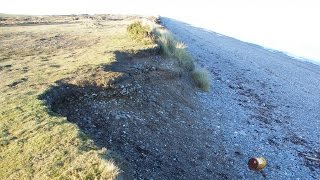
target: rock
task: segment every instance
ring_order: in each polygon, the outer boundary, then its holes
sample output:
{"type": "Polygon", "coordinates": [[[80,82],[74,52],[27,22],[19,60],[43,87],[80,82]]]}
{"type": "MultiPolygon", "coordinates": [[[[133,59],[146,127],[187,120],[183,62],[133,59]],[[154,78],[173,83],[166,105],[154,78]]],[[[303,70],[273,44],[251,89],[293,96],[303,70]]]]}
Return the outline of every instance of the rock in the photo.
{"type": "Polygon", "coordinates": [[[157,101],[155,96],[150,96],[149,99],[149,101],[154,102],[156,102],[157,101]]]}
{"type": "Polygon", "coordinates": [[[126,115],[125,114],[121,114],[120,116],[119,114],[120,119],[126,119],[126,115]]]}
{"type": "Polygon", "coordinates": [[[120,115],[116,115],[115,118],[116,120],[120,120],[121,116],[120,118],[120,115]]]}
{"type": "Polygon", "coordinates": [[[244,135],[245,137],[246,133],[244,130],[241,130],[238,132],[240,135],[244,135]]]}
{"type": "Polygon", "coordinates": [[[118,114],[115,112],[111,112],[110,116],[111,115],[113,117],[114,117],[118,114]]]}

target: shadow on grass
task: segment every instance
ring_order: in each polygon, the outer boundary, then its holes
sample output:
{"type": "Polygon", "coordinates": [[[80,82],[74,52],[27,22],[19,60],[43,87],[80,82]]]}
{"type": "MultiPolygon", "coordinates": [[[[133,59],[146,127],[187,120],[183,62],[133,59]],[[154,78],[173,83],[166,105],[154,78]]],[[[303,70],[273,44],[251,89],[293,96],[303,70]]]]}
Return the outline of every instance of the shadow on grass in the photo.
{"type": "Polygon", "coordinates": [[[39,96],[39,99],[44,101],[45,104],[48,108],[50,115],[55,116],[60,116],[60,114],[54,111],[54,106],[59,103],[63,103],[68,100],[65,98],[74,98],[81,97],[87,94],[96,92],[109,91],[116,91],[117,89],[116,85],[125,79],[128,75],[131,76],[130,72],[131,73],[137,69],[138,71],[140,67],[131,67],[130,64],[132,64],[133,59],[140,58],[148,56],[154,56],[158,54],[158,49],[148,49],[135,52],[127,52],[115,51],[115,61],[107,65],[103,65],[102,67],[94,67],[84,68],[75,73],[72,77],[56,81],[56,85],[52,87],[39,96]],[[105,82],[98,84],[94,81],[97,81],[101,75],[98,71],[103,71],[108,72],[118,72],[122,75],[114,77],[110,76],[110,81],[105,78],[105,82]],[[79,82],[69,82],[73,79],[77,79],[75,77],[83,75],[85,76],[80,77],[79,82]],[[87,82],[91,80],[93,82],[87,82]],[[87,76],[93,77],[91,78],[87,76]]]}
{"type": "Polygon", "coordinates": [[[137,52],[115,52],[116,61],[108,65],[96,67],[88,67],[81,69],[72,77],[58,81],[55,85],[38,98],[44,101],[52,115],[65,116],[69,122],[77,124],[81,132],[93,140],[95,145],[100,148],[104,147],[114,152],[112,156],[120,166],[123,171],[123,176],[128,179],[143,179],[147,178],[176,179],[223,179],[229,177],[228,170],[224,167],[227,163],[219,146],[213,146],[216,137],[208,135],[207,128],[202,127],[197,120],[203,117],[202,111],[197,111],[197,102],[193,98],[194,89],[188,75],[181,75],[181,69],[175,69],[157,55],[158,50],[146,50],[137,52]]]}

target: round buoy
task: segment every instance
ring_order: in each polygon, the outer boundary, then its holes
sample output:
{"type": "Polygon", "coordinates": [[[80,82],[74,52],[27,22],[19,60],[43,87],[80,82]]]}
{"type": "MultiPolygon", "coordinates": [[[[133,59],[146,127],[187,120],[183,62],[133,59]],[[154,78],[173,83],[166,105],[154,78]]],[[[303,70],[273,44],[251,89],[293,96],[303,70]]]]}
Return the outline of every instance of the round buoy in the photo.
{"type": "Polygon", "coordinates": [[[261,157],[254,157],[250,159],[249,158],[248,165],[251,170],[255,170],[259,171],[263,169],[266,165],[267,163],[265,158],[261,157]]]}

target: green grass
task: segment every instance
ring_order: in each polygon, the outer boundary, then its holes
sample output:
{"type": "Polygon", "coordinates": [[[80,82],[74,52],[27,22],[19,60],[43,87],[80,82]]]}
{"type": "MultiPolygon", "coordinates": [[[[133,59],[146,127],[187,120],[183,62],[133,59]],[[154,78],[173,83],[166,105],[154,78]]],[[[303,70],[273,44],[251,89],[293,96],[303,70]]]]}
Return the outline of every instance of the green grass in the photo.
{"type": "Polygon", "coordinates": [[[141,22],[137,21],[128,26],[127,29],[128,33],[135,39],[141,41],[149,41],[154,42],[156,38],[158,40],[156,41],[160,46],[162,53],[168,57],[175,59],[179,66],[183,68],[188,71],[190,71],[194,70],[195,66],[194,60],[193,59],[191,55],[186,51],[186,47],[184,43],[178,41],[174,38],[172,34],[167,31],[161,31],[156,29],[152,29],[147,25],[143,25],[141,22]]]}
{"type": "Polygon", "coordinates": [[[132,40],[126,33],[127,21],[112,21],[99,28],[86,26],[86,24],[68,24],[52,25],[0,27],[0,55],[7,58],[3,61],[0,60],[0,163],[0,179],[115,179],[120,169],[114,164],[112,158],[105,156],[105,149],[98,149],[90,139],[84,135],[76,125],[70,122],[65,118],[51,112],[38,97],[53,85],[58,80],[72,76],[81,69],[90,66],[94,67],[104,64],[115,62],[115,51],[132,51],[152,47],[141,42],[132,40]],[[8,86],[13,84],[16,86],[8,86]]]}
{"type": "Polygon", "coordinates": [[[196,70],[192,71],[192,77],[196,85],[200,88],[206,91],[210,90],[209,89],[210,83],[209,85],[210,80],[209,79],[209,75],[207,71],[208,70],[202,69],[194,69],[196,70]]]}
{"type": "Polygon", "coordinates": [[[157,37],[157,41],[160,46],[162,53],[166,56],[172,58],[177,62],[179,66],[186,70],[186,71],[191,72],[192,78],[195,84],[201,89],[207,91],[209,90],[210,83],[209,76],[207,70],[203,69],[196,68],[196,64],[193,58],[190,53],[187,52],[186,45],[182,42],[177,40],[171,33],[164,29],[156,28],[154,28],[153,32],[157,37]]]}
{"type": "Polygon", "coordinates": [[[169,57],[174,57],[174,55],[176,47],[176,41],[171,34],[167,33],[156,33],[158,37],[158,43],[159,43],[163,54],[169,57]]]}
{"type": "MultiPolygon", "coordinates": [[[[166,56],[174,59],[180,67],[190,72],[194,70],[195,70],[195,64],[194,60],[191,55],[187,52],[185,44],[183,42],[177,41],[171,33],[165,30],[153,29],[147,25],[143,25],[141,22],[137,21],[128,26],[127,29],[128,34],[132,37],[137,40],[149,44],[147,43],[152,43],[156,41],[160,46],[162,53],[166,56]]],[[[197,81],[196,84],[198,84],[197,81]]]]}
{"type": "Polygon", "coordinates": [[[156,34],[158,38],[158,42],[162,51],[162,53],[168,57],[174,58],[177,61],[178,65],[188,71],[190,71],[194,70],[195,66],[194,60],[193,59],[191,55],[186,51],[186,47],[185,44],[175,39],[172,34],[167,31],[155,31],[155,35],[156,34]]]}
{"type": "Polygon", "coordinates": [[[131,37],[138,41],[145,42],[143,43],[147,44],[153,43],[153,37],[151,28],[147,25],[143,25],[140,21],[137,21],[131,24],[127,27],[127,32],[129,33],[131,37]]]}

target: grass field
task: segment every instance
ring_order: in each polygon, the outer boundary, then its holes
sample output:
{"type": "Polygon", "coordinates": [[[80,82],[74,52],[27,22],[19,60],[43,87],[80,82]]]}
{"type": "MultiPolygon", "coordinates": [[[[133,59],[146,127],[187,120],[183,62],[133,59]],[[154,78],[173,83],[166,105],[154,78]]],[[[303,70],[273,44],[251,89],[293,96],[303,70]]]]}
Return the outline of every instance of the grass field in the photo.
{"type": "Polygon", "coordinates": [[[112,162],[111,157],[105,157],[105,149],[97,149],[92,141],[79,131],[77,126],[68,122],[66,118],[50,112],[44,104],[38,97],[59,80],[70,76],[75,72],[87,67],[110,63],[115,60],[115,51],[133,51],[154,46],[143,42],[135,41],[126,34],[126,27],[132,20],[120,20],[98,21],[87,18],[70,23],[50,24],[23,26],[0,26],[0,157],[0,179],[51,179],[55,178],[70,179],[93,179],[98,178],[112,179],[119,173],[119,169],[112,162]]]}

